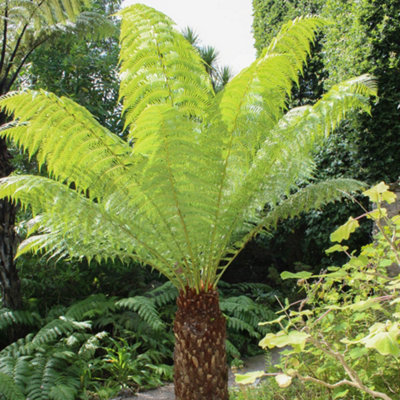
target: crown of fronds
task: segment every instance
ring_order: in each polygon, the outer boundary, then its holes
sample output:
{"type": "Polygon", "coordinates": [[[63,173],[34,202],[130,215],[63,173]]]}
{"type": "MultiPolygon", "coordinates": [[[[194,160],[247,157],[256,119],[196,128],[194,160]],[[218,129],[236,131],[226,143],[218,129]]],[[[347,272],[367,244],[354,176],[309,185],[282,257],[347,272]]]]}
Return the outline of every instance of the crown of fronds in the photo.
{"type": "Polygon", "coordinates": [[[286,100],[303,67],[316,31],[324,23],[316,17],[300,18],[287,24],[258,59],[240,73],[216,97],[198,53],[174,28],[168,17],[144,5],[134,5],[121,11],[121,95],[129,136],[129,144],[100,126],[90,113],[72,101],[43,91],[14,93],[2,98],[0,105],[16,119],[1,131],[48,168],[49,177],[15,175],[3,180],[0,193],[32,208],[34,217],[30,224],[30,235],[18,251],[43,251],[56,257],[72,256],[102,259],[115,258],[138,260],[159,270],[179,288],[192,287],[198,290],[215,286],[224,270],[245,244],[264,225],[273,226],[280,217],[288,217],[342,196],[341,190],[357,189],[360,185],[350,180],[340,180],[303,190],[291,198],[298,184],[309,179],[313,171],[312,153],[313,145],[328,135],[351,109],[369,110],[369,97],[376,94],[375,81],[366,75],[341,83],[334,87],[314,105],[285,112],[286,100]],[[265,209],[273,210],[267,215],[262,214],[265,209]]]}

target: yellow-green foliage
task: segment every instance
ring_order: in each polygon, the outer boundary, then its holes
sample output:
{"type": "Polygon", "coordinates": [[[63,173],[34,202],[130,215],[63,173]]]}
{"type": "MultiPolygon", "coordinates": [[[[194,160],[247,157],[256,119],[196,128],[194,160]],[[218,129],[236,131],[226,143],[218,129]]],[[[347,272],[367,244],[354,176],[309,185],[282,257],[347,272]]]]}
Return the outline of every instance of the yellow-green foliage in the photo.
{"type": "Polygon", "coordinates": [[[109,258],[134,259],[150,265],[163,273],[179,288],[191,287],[201,290],[215,285],[223,271],[249,239],[263,227],[272,227],[280,217],[287,217],[342,196],[341,190],[359,189],[359,184],[349,180],[338,180],[298,192],[292,202],[290,195],[313,174],[312,150],[314,143],[327,136],[351,109],[369,110],[369,97],[375,94],[375,84],[368,75],[352,79],[336,86],[313,106],[292,110],[285,114],[286,100],[301,71],[316,30],[324,23],[318,18],[300,18],[285,25],[260,58],[239,74],[216,97],[203,64],[196,51],[174,30],[172,21],[164,15],[144,5],[134,5],[121,11],[121,96],[129,134],[128,144],[99,125],[89,112],[70,100],[40,91],[9,94],[0,101],[1,107],[14,116],[16,120],[3,130],[3,135],[14,141],[48,168],[50,178],[16,175],[2,180],[1,194],[32,208],[31,235],[20,247],[20,252],[45,250],[57,257],[69,256],[105,259],[109,258]],[[264,215],[266,209],[272,210],[273,214],[264,215]],[[288,203],[296,210],[287,210],[288,203]]]}
{"type": "MultiPolygon", "coordinates": [[[[350,260],[340,268],[332,266],[318,276],[304,270],[296,274],[288,272],[282,273],[282,279],[293,278],[298,279],[298,285],[304,289],[304,299],[284,308],[280,317],[265,324],[278,324],[282,330],[276,333],[268,333],[260,342],[261,347],[270,349],[291,346],[291,350],[286,350],[283,354],[281,362],[282,372],[275,373],[278,385],[285,388],[298,379],[307,388],[315,392],[307,398],[378,398],[386,400],[398,399],[400,384],[398,377],[398,369],[400,358],[400,277],[399,273],[400,261],[399,247],[400,241],[400,218],[398,214],[389,219],[385,203],[392,203],[397,200],[395,193],[389,191],[387,185],[382,182],[363,193],[374,204],[375,208],[356,218],[351,218],[331,234],[331,241],[336,242],[327,252],[344,251],[350,260]],[[374,242],[364,247],[357,257],[344,243],[358,227],[362,216],[373,220],[378,232],[374,237],[374,242]]],[[[250,376],[246,376],[248,383],[255,380],[250,376]]],[[[285,397],[290,393],[282,392],[285,397]]]]}

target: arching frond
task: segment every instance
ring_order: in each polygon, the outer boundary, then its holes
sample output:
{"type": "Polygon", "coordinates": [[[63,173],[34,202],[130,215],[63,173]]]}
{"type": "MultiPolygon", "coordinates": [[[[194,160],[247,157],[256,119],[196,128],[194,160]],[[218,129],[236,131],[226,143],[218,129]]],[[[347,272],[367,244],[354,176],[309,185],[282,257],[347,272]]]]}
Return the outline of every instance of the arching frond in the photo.
{"type": "Polygon", "coordinates": [[[140,317],[150,325],[153,330],[159,330],[163,328],[164,324],[160,317],[155,304],[154,300],[148,297],[140,296],[134,296],[136,297],[127,298],[119,300],[116,304],[117,307],[127,308],[137,312],[140,317]]]}
{"type": "Polygon", "coordinates": [[[181,34],[174,30],[172,20],[154,9],[141,4],[136,4],[119,12],[122,17],[121,32],[121,50],[120,54],[121,64],[121,80],[120,95],[123,99],[123,103],[127,126],[131,125],[131,137],[135,138],[142,133],[135,129],[135,122],[148,105],[155,104],[168,104],[181,110],[185,115],[194,117],[203,118],[209,103],[212,92],[212,88],[207,74],[199,56],[191,45],[181,34]]]}
{"type": "Polygon", "coordinates": [[[44,163],[51,176],[58,180],[73,184],[79,190],[85,191],[89,189],[89,197],[96,198],[105,196],[114,189],[109,185],[132,163],[129,158],[131,151],[130,147],[117,136],[101,126],[87,110],[73,101],[64,97],[60,98],[51,93],[40,91],[11,92],[0,99],[0,106],[21,122],[5,128],[2,133],[29,153],[31,158],[35,154],[40,168],[44,163]]]}
{"type": "Polygon", "coordinates": [[[257,157],[257,153],[271,130],[283,115],[287,98],[290,94],[293,82],[297,82],[298,75],[309,52],[310,44],[314,37],[316,29],[324,23],[320,19],[312,17],[297,20],[284,26],[276,38],[274,44],[265,50],[261,57],[254,62],[228,83],[225,88],[216,99],[212,111],[212,124],[207,139],[217,143],[222,152],[221,156],[223,161],[220,167],[220,176],[218,200],[218,208],[228,210],[222,215],[218,210],[216,214],[212,242],[215,236],[220,236],[225,232],[229,231],[229,223],[237,216],[238,210],[228,206],[232,193],[239,193],[239,189],[248,171],[257,157]],[[296,48],[292,49],[286,44],[295,42],[296,48]]]}
{"type": "MultiPolygon", "coordinates": [[[[22,254],[27,251],[38,251],[45,250],[58,258],[73,254],[78,257],[86,256],[89,260],[95,257],[99,260],[118,257],[122,259],[132,258],[151,265],[158,265],[164,257],[159,252],[159,237],[156,231],[148,230],[123,214],[118,217],[118,210],[107,210],[107,204],[98,203],[90,200],[60,183],[50,179],[38,176],[16,175],[3,179],[0,191],[2,196],[10,197],[19,202],[25,207],[29,205],[34,216],[39,216],[32,223],[30,234],[37,232],[41,235],[29,237],[21,246],[18,255],[22,254]],[[150,247],[155,244],[155,248],[150,247]]],[[[173,259],[164,259],[164,268],[168,268],[173,259]]]]}
{"type": "Polygon", "coordinates": [[[369,112],[369,97],[377,94],[374,81],[368,74],[360,77],[347,81],[333,88],[313,106],[307,106],[294,109],[287,113],[271,131],[257,153],[255,160],[235,192],[230,197],[230,207],[236,218],[232,219],[229,229],[234,237],[242,235],[243,229],[243,221],[250,219],[267,204],[273,208],[284,196],[288,196],[298,182],[306,181],[311,177],[313,169],[312,153],[315,143],[331,133],[339,122],[344,119],[348,111],[359,109],[369,112]],[[235,223],[239,230],[236,234],[235,223]]]}
{"type": "Polygon", "coordinates": [[[233,243],[235,245],[226,252],[230,255],[224,259],[225,265],[220,269],[217,281],[220,279],[224,271],[225,271],[248,242],[263,229],[271,230],[276,228],[278,221],[297,216],[304,212],[307,212],[313,209],[318,209],[327,203],[339,200],[347,196],[352,193],[365,189],[365,184],[357,180],[341,178],[343,179],[335,179],[327,180],[305,186],[276,205],[268,212],[264,216],[260,211],[260,215],[248,224],[241,232],[240,239],[233,243]]]}
{"type": "Polygon", "coordinates": [[[37,325],[40,320],[40,316],[36,313],[30,311],[16,310],[11,310],[3,308],[4,309],[0,309],[0,330],[3,330],[13,325],[18,324],[28,326],[33,326],[37,325]]]}
{"type": "Polygon", "coordinates": [[[351,193],[359,192],[365,189],[365,184],[357,180],[338,178],[324,181],[308,185],[295,193],[284,200],[272,210],[260,219],[259,226],[268,229],[274,228],[279,221],[297,216],[313,209],[319,209],[324,205],[330,202],[337,201],[347,196],[351,193]]]}

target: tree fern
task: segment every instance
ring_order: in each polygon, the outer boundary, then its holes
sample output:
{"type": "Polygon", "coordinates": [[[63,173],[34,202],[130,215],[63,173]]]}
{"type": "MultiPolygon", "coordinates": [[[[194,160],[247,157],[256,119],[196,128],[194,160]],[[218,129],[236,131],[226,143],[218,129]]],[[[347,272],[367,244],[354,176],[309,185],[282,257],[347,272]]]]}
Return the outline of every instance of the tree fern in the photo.
{"type": "MultiPolygon", "coordinates": [[[[286,112],[286,101],[301,72],[317,29],[324,23],[316,17],[302,18],[286,24],[259,58],[237,76],[215,97],[207,73],[197,53],[185,38],[174,30],[172,21],[164,15],[144,5],[136,4],[121,11],[121,95],[129,136],[128,144],[99,125],[89,112],[71,101],[45,92],[29,92],[15,93],[0,100],[0,106],[18,120],[2,131],[3,135],[23,146],[31,156],[36,155],[40,165],[46,164],[50,177],[14,176],[1,180],[0,194],[33,209],[31,236],[21,245],[20,254],[27,250],[50,252],[55,257],[69,256],[105,259],[137,260],[160,271],[179,289],[177,317],[175,321],[176,351],[175,386],[178,399],[205,398],[201,388],[208,388],[208,398],[227,399],[226,372],[214,366],[224,363],[224,321],[219,309],[216,285],[222,274],[245,245],[264,226],[271,227],[278,220],[343,195],[338,189],[358,189],[360,185],[351,181],[337,181],[318,186],[324,191],[316,195],[315,187],[298,190],[311,181],[313,170],[312,151],[315,144],[320,143],[351,110],[369,111],[369,98],[376,93],[375,82],[367,75],[344,82],[333,88],[314,105],[286,112]],[[207,332],[206,339],[211,352],[219,357],[217,364],[202,350],[198,332],[207,332]],[[201,376],[198,367],[200,355],[212,372],[201,376]],[[310,205],[303,200],[308,197],[316,202],[310,205]],[[289,204],[300,208],[288,211],[289,204]],[[215,305],[206,309],[205,301],[215,305]],[[207,381],[211,375],[214,385],[207,381]]],[[[148,322],[157,318],[153,299],[136,298],[124,302],[148,322]]]]}

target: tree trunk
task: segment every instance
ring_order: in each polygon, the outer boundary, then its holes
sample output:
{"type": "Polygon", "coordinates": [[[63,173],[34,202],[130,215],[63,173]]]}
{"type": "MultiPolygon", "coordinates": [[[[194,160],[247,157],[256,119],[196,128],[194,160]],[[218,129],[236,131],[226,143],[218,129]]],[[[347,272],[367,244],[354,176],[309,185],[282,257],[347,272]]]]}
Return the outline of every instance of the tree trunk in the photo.
{"type": "MultiPolygon", "coordinates": [[[[16,206],[6,199],[0,199],[0,287],[2,298],[2,306],[12,309],[20,309],[22,305],[22,300],[20,288],[20,282],[14,260],[15,252],[17,246],[18,240],[15,230],[15,222],[16,206]]],[[[11,156],[7,148],[6,141],[0,137],[0,178],[8,176],[13,170],[10,160],[11,156]]],[[[0,126],[7,121],[4,113],[0,113],[0,126]]]]}
{"type": "Polygon", "coordinates": [[[197,294],[193,289],[187,289],[186,293],[181,291],[177,300],[178,308],[174,324],[174,331],[176,340],[174,358],[174,379],[176,400],[228,400],[228,371],[225,346],[226,330],[225,319],[220,311],[218,293],[215,289],[197,294]]]}

